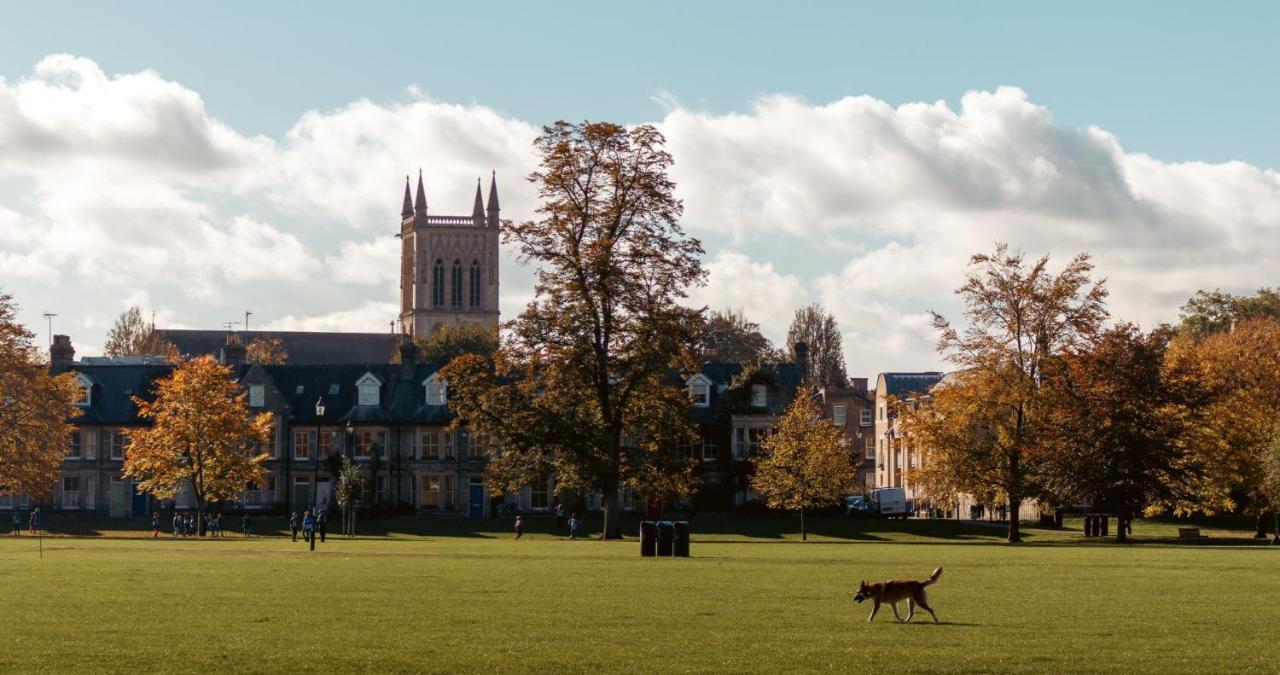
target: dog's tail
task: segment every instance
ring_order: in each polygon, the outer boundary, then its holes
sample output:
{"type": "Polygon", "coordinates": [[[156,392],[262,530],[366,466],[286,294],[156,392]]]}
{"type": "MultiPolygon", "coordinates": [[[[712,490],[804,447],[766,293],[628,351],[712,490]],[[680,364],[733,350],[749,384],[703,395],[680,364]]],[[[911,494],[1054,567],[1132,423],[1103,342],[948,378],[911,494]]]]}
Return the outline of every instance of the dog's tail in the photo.
{"type": "Polygon", "coordinates": [[[923,582],[923,586],[927,586],[936,583],[942,574],[943,568],[938,566],[933,572],[927,580],[923,582]]]}

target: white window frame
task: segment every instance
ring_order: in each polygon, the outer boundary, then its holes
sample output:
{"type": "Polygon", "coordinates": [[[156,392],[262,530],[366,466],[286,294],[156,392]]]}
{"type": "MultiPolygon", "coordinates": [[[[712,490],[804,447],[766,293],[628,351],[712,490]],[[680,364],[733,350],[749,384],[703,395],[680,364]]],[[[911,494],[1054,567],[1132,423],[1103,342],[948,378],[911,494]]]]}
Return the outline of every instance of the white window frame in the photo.
{"type": "Polygon", "coordinates": [[[82,397],[75,405],[81,408],[86,408],[92,406],[92,381],[82,373],[78,373],[76,379],[82,391],[82,397]]]}
{"type": "Polygon", "coordinates": [[[365,373],[356,383],[358,398],[357,404],[361,406],[376,406],[380,405],[380,391],[383,384],[381,380],[371,373],[365,373]]]}
{"type": "Polygon", "coordinates": [[[64,460],[78,461],[82,459],[83,453],[83,433],[78,429],[73,429],[68,438],[67,452],[64,456],[64,460]]]}
{"type": "Polygon", "coordinates": [[[768,390],[767,385],[761,384],[753,384],[751,387],[751,406],[759,408],[767,407],[768,403],[768,390]]]}
{"type": "Polygon", "coordinates": [[[873,410],[866,408],[864,408],[859,411],[859,420],[860,426],[867,427],[872,426],[874,421],[873,418],[873,410]]]}
{"type": "Polygon", "coordinates": [[[448,396],[448,382],[439,377],[437,373],[430,376],[423,382],[425,397],[426,405],[446,405],[448,396]]]}
{"type": "Polygon", "coordinates": [[[844,427],[847,423],[847,405],[833,405],[832,419],[834,426],[844,427]]]}
{"type": "Polygon", "coordinates": [[[316,433],[312,431],[295,430],[293,439],[292,456],[294,460],[299,460],[306,461],[312,459],[315,448],[314,438],[316,433]],[[300,439],[305,442],[305,446],[308,454],[304,455],[299,454],[300,439]]]}
{"type": "Polygon", "coordinates": [[[82,485],[80,476],[63,476],[61,485],[62,489],[60,497],[61,509],[81,509],[81,489],[82,485]],[[74,481],[74,487],[69,489],[68,487],[69,481],[74,481]]]}
{"type": "Polygon", "coordinates": [[[687,386],[689,394],[693,407],[703,408],[710,407],[711,381],[701,374],[698,374],[688,380],[687,386]]]}
{"type": "Polygon", "coordinates": [[[97,451],[99,434],[97,430],[80,428],[82,455],[86,460],[96,460],[98,455],[97,451]]]}
{"type": "Polygon", "coordinates": [[[265,385],[259,384],[250,384],[248,388],[248,404],[250,408],[261,408],[265,406],[265,385]]]}

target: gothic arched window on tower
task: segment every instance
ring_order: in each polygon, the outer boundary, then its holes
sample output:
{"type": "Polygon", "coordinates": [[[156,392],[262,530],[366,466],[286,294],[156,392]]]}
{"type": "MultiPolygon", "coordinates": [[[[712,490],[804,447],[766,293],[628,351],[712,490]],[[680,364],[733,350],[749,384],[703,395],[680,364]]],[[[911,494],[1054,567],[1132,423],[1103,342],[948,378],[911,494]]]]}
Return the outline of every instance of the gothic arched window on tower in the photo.
{"type": "Polygon", "coordinates": [[[437,259],[434,264],[432,275],[432,305],[438,307],[443,306],[445,297],[444,288],[445,277],[443,264],[442,260],[437,259]]]}
{"type": "Polygon", "coordinates": [[[470,270],[469,279],[469,307],[478,309],[481,305],[481,271],[478,261],[473,260],[470,270]]]}
{"type": "Polygon", "coordinates": [[[451,274],[451,291],[450,295],[451,305],[456,308],[462,308],[462,268],[460,260],[455,259],[453,263],[451,274]]]}

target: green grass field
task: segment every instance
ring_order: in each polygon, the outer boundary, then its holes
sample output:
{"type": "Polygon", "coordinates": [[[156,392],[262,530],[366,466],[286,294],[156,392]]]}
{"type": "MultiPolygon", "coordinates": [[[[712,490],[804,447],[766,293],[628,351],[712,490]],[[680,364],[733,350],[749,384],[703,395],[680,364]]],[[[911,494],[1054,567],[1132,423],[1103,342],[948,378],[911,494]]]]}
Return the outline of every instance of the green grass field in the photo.
{"type": "MultiPolygon", "coordinates": [[[[507,521],[403,520],[369,522],[370,535],[350,540],[332,537],[314,553],[279,536],[216,541],[152,540],[141,530],[98,529],[94,523],[54,523],[52,528],[82,534],[45,537],[43,559],[33,538],[0,537],[0,672],[199,671],[752,671],[1012,671],[1235,672],[1276,670],[1280,547],[1246,545],[1245,532],[1227,526],[1204,544],[1181,546],[1161,542],[1173,525],[1139,523],[1134,533],[1153,537],[1134,546],[1084,542],[1076,532],[1031,531],[1028,545],[1000,545],[998,528],[947,523],[819,520],[809,543],[798,543],[791,519],[704,518],[693,521],[693,558],[640,559],[636,542],[568,541],[551,534],[549,521],[535,519],[525,541],[512,541],[507,521]],[[850,602],[858,578],[923,577],[940,564],[946,572],[929,594],[942,626],[919,614],[911,625],[897,624],[886,607],[873,625],[865,622],[869,607],[850,602]]],[[[260,530],[280,523],[263,519],[260,530]]]]}

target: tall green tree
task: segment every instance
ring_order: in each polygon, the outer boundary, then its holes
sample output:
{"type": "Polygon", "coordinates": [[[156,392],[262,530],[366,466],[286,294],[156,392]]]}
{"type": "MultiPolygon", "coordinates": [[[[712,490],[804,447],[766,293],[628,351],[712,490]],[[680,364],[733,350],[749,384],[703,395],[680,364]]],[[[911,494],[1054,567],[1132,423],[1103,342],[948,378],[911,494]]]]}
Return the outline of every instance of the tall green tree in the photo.
{"type": "Polygon", "coordinates": [[[430,335],[419,337],[415,339],[419,360],[429,363],[445,364],[457,357],[466,354],[474,354],[490,359],[499,346],[498,329],[478,324],[445,324],[430,335]]]}
{"type": "Polygon", "coordinates": [[[1068,351],[1046,379],[1052,394],[1052,433],[1040,469],[1041,484],[1062,503],[1089,501],[1106,505],[1118,515],[1117,540],[1127,539],[1126,523],[1146,507],[1161,507],[1187,499],[1198,480],[1198,463],[1182,442],[1185,417],[1178,392],[1164,381],[1163,360],[1171,331],[1163,328],[1145,334],[1132,324],[1121,323],[1105,331],[1091,343],[1068,351]]]}
{"type": "Polygon", "coordinates": [[[847,386],[847,378],[842,349],[842,339],[835,317],[818,303],[797,309],[789,328],[787,338],[787,351],[794,355],[796,343],[803,342],[808,345],[808,381],[821,388],[841,388],[847,386]]]}
{"type": "Polygon", "coordinates": [[[583,493],[598,492],[604,497],[604,538],[620,538],[620,491],[627,485],[648,491],[685,490],[692,484],[692,468],[677,446],[685,431],[689,397],[673,373],[693,371],[702,334],[701,312],[681,305],[690,287],[704,282],[700,242],[685,235],[678,221],[683,209],[668,174],[672,159],[657,128],[644,124],[630,129],[602,122],[558,123],[546,127],[535,143],[542,166],[529,177],[540,197],[537,219],[503,226],[503,239],[517,248],[522,262],[538,264],[535,298],[508,327],[510,339],[497,350],[492,367],[473,354],[455,359],[444,370],[451,406],[474,431],[496,440],[488,475],[490,488],[496,491],[553,471],[562,487],[583,493]]]}
{"type": "Polygon", "coordinates": [[[780,421],[776,430],[767,435],[763,443],[761,456],[753,458],[754,472],[751,481],[752,488],[763,496],[769,507],[799,512],[802,540],[807,541],[805,511],[837,503],[854,488],[855,472],[852,457],[844,433],[829,420],[823,418],[813,388],[801,387],[780,421]]]}
{"type": "Polygon", "coordinates": [[[109,356],[144,355],[167,356],[171,358],[177,358],[177,349],[156,331],[154,324],[144,320],[140,308],[132,305],[119,316],[108,334],[103,350],[109,356]]]}
{"type": "Polygon", "coordinates": [[[722,311],[712,311],[707,314],[704,342],[704,348],[714,355],[714,360],[731,363],[751,365],[780,360],[781,354],[767,338],[761,333],[759,324],[748,319],[743,310],[741,308],[722,311]]]}
{"type": "Polygon", "coordinates": [[[1018,514],[1022,501],[1039,493],[1034,474],[1051,436],[1052,391],[1043,384],[1053,363],[1069,350],[1087,345],[1099,332],[1106,317],[1104,281],[1091,282],[1092,265],[1087,254],[1076,255],[1057,275],[1049,272],[1047,255],[1028,264],[1021,252],[1011,252],[1004,243],[991,252],[972,256],[964,284],[956,291],[965,304],[966,328],[958,329],[939,313],[933,313],[933,324],[938,333],[938,351],[959,369],[918,405],[899,407],[904,431],[923,456],[920,481],[935,500],[959,491],[1004,496],[1010,509],[1008,542],[1021,542],[1018,514]]]}
{"type": "Polygon", "coordinates": [[[71,374],[51,375],[47,364],[42,361],[33,333],[16,320],[17,307],[11,295],[0,291],[0,494],[25,494],[34,499],[49,497],[60,473],[62,461],[68,450],[72,428],[66,421],[78,413],[74,404],[80,399],[82,389],[71,374]]]}
{"type": "Polygon", "coordinates": [[[1196,338],[1201,338],[1210,334],[1227,331],[1237,322],[1253,318],[1269,317],[1280,319],[1280,290],[1264,287],[1251,296],[1230,294],[1217,289],[1211,292],[1199,291],[1181,307],[1180,330],[1196,338]]]}

